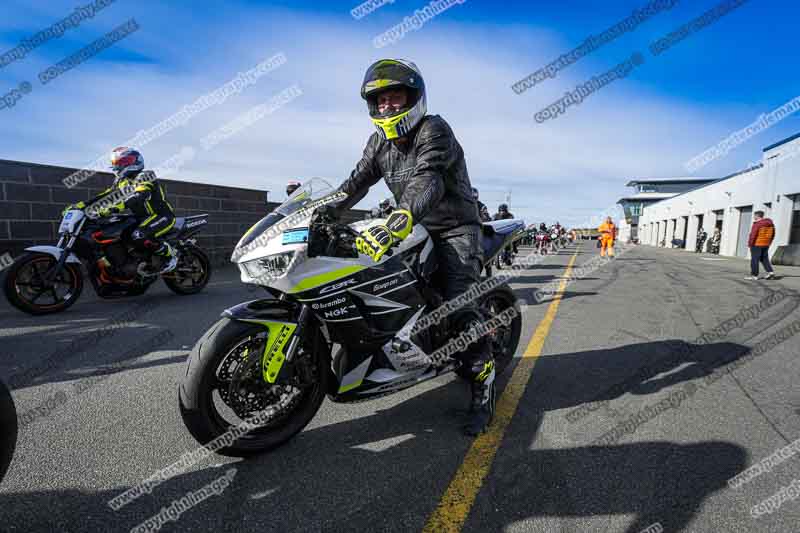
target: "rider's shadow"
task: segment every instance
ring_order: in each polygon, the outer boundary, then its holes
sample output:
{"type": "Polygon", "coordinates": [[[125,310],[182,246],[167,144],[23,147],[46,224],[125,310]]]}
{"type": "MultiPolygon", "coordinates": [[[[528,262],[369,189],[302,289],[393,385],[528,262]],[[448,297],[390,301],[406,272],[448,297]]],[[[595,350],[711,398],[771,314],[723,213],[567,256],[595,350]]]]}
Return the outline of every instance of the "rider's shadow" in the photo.
{"type": "Polygon", "coordinates": [[[562,409],[592,402],[612,400],[625,394],[644,395],[652,394],[679,383],[708,376],[717,371],[723,371],[724,367],[748,353],[749,347],[737,343],[727,342],[698,345],[679,340],[667,340],[626,345],[612,348],[560,354],[550,357],[542,357],[537,363],[535,378],[542,392],[538,406],[546,410],[562,409]]]}
{"type": "MultiPolygon", "coordinates": [[[[115,513],[105,503],[128,487],[98,491],[83,490],[21,491],[0,494],[0,517],[4,526],[19,526],[13,531],[51,531],[55,522],[64,531],[97,527],[105,531],[127,531],[189,491],[195,491],[233,465],[239,470],[233,483],[222,495],[206,500],[172,527],[182,531],[241,531],[256,528],[273,531],[421,531],[460,466],[473,440],[462,435],[458,418],[451,414],[467,404],[467,384],[441,380],[420,395],[414,388],[398,394],[396,405],[376,412],[377,404],[365,403],[331,408],[328,402],[308,429],[277,450],[216,469],[207,467],[178,476],[115,513]]],[[[636,531],[658,519],[673,532],[688,524],[703,502],[744,466],[744,451],[737,446],[711,441],[685,446],[668,442],[550,448],[545,434],[535,450],[530,447],[540,429],[544,409],[540,407],[543,393],[534,378],[527,388],[469,518],[465,530],[477,530],[469,521],[480,521],[484,531],[487,524],[497,524],[498,532],[522,519],[584,516],[635,515],[636,531]],[[678,508],[663,508],[679,500],[678,508]]],[[[189,445],[163,461],[166,466],[194,446],[189,445]]],[[[510,378],[510,370],[498,379],[501,386],[510,378]]],[[[226,463],[232,459],[212,457],[211,462],[226,463]]]]}

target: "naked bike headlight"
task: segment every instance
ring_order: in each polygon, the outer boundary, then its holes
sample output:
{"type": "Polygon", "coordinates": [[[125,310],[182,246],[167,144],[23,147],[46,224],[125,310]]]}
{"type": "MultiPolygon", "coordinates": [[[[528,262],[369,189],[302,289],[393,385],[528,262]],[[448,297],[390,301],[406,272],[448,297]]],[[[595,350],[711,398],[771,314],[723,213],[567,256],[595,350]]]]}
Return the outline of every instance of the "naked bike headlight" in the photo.
{"type": "Polygon", "coordinates": [[[272,255],[262,258],[240,263],[240,267],[247,276],[254,279],[271,279],[278,278],[285,275],[292,263],[295,252],[291,251],[272,255]]]}

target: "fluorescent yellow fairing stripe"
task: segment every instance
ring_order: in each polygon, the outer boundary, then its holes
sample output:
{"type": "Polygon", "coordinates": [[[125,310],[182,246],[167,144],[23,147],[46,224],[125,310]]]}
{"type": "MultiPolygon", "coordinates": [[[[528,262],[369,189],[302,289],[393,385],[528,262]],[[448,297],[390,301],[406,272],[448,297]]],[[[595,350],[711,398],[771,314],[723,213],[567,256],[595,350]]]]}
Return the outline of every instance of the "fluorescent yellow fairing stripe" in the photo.
{"type": "Polygon", "coordinates": [[[359,379],[359,380],[353,383],[347,385],[343,385],[339,388],[338,393],[343,393],[356,388],[360,386],[362,384],[363,380],[364,379],[359,379]]]}
{"type": "Polygon", "coordinates": [[[297,327],[297,324],[285,322],[269,321],[264,321],[249,319],[242,319],[242,321],[253,323],[265,326],[268,331],[268,337],[265,342],[265,347],[262,359],[262,375],[264,380],[269,383],[275,383],[286,356],[284,349],[297,327]]]}
{"type": "Polygon", "coordinates": [[[365,269],[366,267],[358,265],[341,268],[333,271],[306,278],[289,290],[290,293],[297,293],[327,284],[365,269]]]}

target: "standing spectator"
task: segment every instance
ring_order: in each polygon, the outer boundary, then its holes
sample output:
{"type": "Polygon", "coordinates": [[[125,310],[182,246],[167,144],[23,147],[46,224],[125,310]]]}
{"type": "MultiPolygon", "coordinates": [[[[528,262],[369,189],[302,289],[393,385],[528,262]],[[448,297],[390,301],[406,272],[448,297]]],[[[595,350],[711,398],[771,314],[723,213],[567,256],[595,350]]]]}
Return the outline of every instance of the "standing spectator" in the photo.
{"type": "Polygon", "coordinates": [[[696,248],[695,252],[698,253],[702,252],[703,245],[707,238],[707,233],[700,227],[697,234],[696,243],[696,248]]]}
{"type": "Polygon", "coordinates": [[[613,258],[615,257],[614,250],[614,243],[617,233],[617,229],[611,217],[607,217],[605,222],[598,227],[598,231],[600,234],[601,257],[608,255],[608,257],[613,258]]]}
{"type": "Polygon", "coordinates": [[[748,241],[751,253],[751,276],[744,278],[747,280],[758,280],[759,268],[759,261],[762,264],[767,272],[766,279],[771,279],[775,276],[769,260],[768,250],[774,238],[775,232],[774,224],[772,220],[764,217],[764,211],[756,211],[754,214],[754,222],[752,226],[748,241]]]}
{"type": "Polygon", "coordinates": [[[715,227],[712,235],[708,243],[707,249],[710,253],[715,254],[719,254],[720,247],[721,241],[721,232],[719,227],[715,227]]]}

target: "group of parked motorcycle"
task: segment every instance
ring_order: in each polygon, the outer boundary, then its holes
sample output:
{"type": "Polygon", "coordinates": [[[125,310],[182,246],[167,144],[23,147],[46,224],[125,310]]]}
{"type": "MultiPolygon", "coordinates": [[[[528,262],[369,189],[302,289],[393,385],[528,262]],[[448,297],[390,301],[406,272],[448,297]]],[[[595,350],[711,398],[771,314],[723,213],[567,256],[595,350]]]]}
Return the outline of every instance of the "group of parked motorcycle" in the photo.
{"type": "MultiPolygon", "coordinates": [[[[261,424],[216,453],[238,456],[267,451],[289,440],[311,421],[326,396],[334,402],[353,402],[391,394],[460,368],[447,349],[457,327],[446,318],[422,327],[430,312],[444,303],[432,240],[423,225],[415,225],[411,234],[376,263],[355,249],[355,239],[369,224],[386,222],[379,218],[344,225],[329,204],[335,189],[317,177],[302,185],[283,203],[244,233],[230,259],[238,266],[242,282],[263,287],[265,297],[228,307],[193,347],[179,391],[179,406],[185,425],[197,441],[204,445],[254,416],[260,416],[261,424]]],[[[9,267],[4,288],[10,304],[32,315],[64,311],[77,300],[83,285],[82,264],[98,296],[112,298],[143,294],[160,276],[142,277],[135,265],[142,260],[123,238],[136,222],[125,215],[96,220],[80,209],[64,213],[57,246],[32,246],[9,267]]],[[[194,294],[206,287],[212,266],[192,236],[208,222],[206,214],[177,219],[175,227],[165,238],[179,251],[178,268],[162,277],[169,288],[179,294],[194,294]]],[[[516,296],[506,284],[489,289],[479,298],[479,306],[487,321],[513,308],[512,319],[490,330],[488,336],[499,374],[512,359],[521,335],[521,317],[516,296]]],[[[497,261],[510,265],[515,244],[524,234],[524,222],[515,218],[481,224],[484,266],[497,261]]],[[[6,387],[0,388],[0,475],[7,466],[16,440],[16,414],[6,387]]]]}

